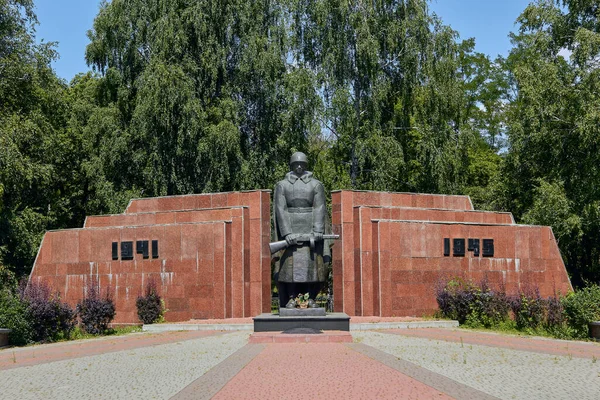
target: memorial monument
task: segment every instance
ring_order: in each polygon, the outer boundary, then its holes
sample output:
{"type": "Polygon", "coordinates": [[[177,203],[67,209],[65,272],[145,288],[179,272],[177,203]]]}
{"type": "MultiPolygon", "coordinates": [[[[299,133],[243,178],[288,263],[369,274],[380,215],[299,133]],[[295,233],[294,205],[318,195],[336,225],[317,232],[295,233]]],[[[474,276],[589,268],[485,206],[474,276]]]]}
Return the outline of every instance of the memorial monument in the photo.
{"type": "Polygon", "coordinates": [[[527,287],[538,288],[542,297],[568,293],[572,289],[556,240],[550,227],[517,224],[510,213],[475,210],[468,196],[347,190],[331,190],[331,231],[340,238],[331,252],[328,220],[324,187],[308,170],[306,155],[296,152],[290,161],[290,171],[276,186],[271,199],[271,190],[197,194],[132,199],[122,214],[87,217],[82,228],[48,231],[44,236],[29,280],[46,283],[61,294],[61,299],[73,305],[83,298],[89,284],[95,283],[112,294],[116,307],[115,323],[138,323],[135,301],[150,281],[156,282],[167,309],[165,320],[171,322],[195,319],[218,319],[260,317],[269,324],[275,317],[280,325],[262,327],[269,330],[294,328],[294,318],[318,312],[319,308],[285,309],[289,299],[301,294],[313,300],[327,279],[328,264],[331,263],[334,314],[305,316],[305,321],[321,319],[315,328],[344,330],[330,322],[335,313],[345,313],[346,323],[349,316],[372,316],[387,317],[432,315],[437,309],[434,290],[436,282],[451,276],[479,282],[484,279],[493,287],[504,287],[509,294],[515,294],[527,287]],[[283,313],[291,312],[290,318],[271,314],[272,279],[276,280],[283,313]]]}
{"type": "Polygon", "coordinates": [[[312,172],[307,171],[308,161],[305,153],[297,152],[290,157],[290,170],[283,179],[276,184],[273,197],[273,213],[274,229],[273,236],[277,241],[270,244],[270,250],[274,256],[275,268],[274,279],[277,283],[279,299],[279,315],[267,313],[254,317],[254,328],[255,332],[270,331],[282,331],[299,328],[308,328],[314,331],[325,330],[349,330],[349,316],[343,313],[333,313],[327,314],[325,308],[318,307],[315,300],[327,279],[327,272],[331,262],[331,240],[339,238],[338,235],[325,234],[327,217],[325,191],[321,182],[314,178],[312,172]]]}
{"type": "Polygon", "coordinates": [[[326,216],[326,208],[325,191],[321,182],[314,178],[312,172],[307,171],[308,161],[305,153],[297,152],[290,157],[290,171],[275,187],[273,199],[273,206],[274,236],[279,242],[285,240],[287,246],[275,254],[275,274],[274,278],[277,283],[280,305],[280,309],[285,306],[291,309],[295,307],[295,298],[301,294],[308,295],[308,307],[316,308],[315,299],[327,278],[327,269],[331,262],[329,240],[335,236],[324,236],[326,216]]]}

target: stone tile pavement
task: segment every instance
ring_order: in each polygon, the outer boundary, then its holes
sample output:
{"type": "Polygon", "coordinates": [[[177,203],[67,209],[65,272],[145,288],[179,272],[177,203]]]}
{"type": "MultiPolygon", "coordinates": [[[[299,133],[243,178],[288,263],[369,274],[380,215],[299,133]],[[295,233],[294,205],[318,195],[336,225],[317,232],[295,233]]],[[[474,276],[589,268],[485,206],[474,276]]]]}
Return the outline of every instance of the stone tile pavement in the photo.
{"type": "Polygon", "coordinates": [[[21,367],[49,362],[103,354],[124,350],[128,350],[181,341],[219,334],[221,332],[190,332],[183,331],[179,332],[170,332],[158,335],[154,334],[132,334],[127,336],[113,337],[102,337],[91,340],[82,340],[24,347],[0,351],[0,370],[21,367]]]}
{"type": "Polygon", "coordinates": [[[600,399],[600,364],[593,355],[600,351],[600,345],[594,343],[570,342],[481,333],[457,329],[458,330],[441,330],[434,332],[430,330],[366,332],[359,335],[353,335],[355,341],[460,383],[502,399],[600,399]],[[560,348],[569,344],[580,349],[587,348],[590,357],[582,357],[582,353],[574,353],[564,354],[560,348]],[[458,340],[448,341],[448,336],[462,338],[462,341],[458,340]],[[545,348],[540,346],[539,341],[548,344],[545,348]]]}
{"type": "Polygon", "coordinates": [[[126,336],[0,350],[0,399],[227,399],[304,399],[309,398],[380,399],[600,399],[600,344],[510,336],[454,329],[429,328],[352,332],[353,343],[249,343],[250,331],[195,331],[133,334],[126,336]]]}

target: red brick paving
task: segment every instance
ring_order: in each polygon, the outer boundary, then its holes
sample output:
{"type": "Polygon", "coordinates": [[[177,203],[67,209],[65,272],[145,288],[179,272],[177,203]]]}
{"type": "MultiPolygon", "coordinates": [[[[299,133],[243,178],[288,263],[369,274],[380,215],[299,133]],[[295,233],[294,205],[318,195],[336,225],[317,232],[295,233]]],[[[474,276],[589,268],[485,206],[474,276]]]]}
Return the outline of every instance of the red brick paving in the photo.
{"type": "Polygon", "coordinates": [[[21,348],[0,350],[0,370],[15,368],[69,359],[139,348],[199,338],[223,333],[215,331],[177,331],[157,334],[135,334],[124,336],[106,337],[102,338],[33,346],[21,348]]]}
{"type": "Polygon", "coordinates": [[[280,344],[270,344],[217,393],[213,399],[292,399],[325,398],[364,399],[372,398],[383,399],[452,399],[449,396],[351,349],[340,343],[280,344]]]}
{"type": "Polygon", "coordinates": [[[279,332],[258,332],[251,335],[249,341],[250,344],[268,343],[352,343],[352,337],[350,332],[338,331],[326,331],[319,334],[286,334],[279,332]]]}
{"type": "Polygon", "coordinates": [[[418,329],[399,329],[382,331],[391,334],[423,338],[453,342],[462,342],[472,344],[526,351],[565,356],[570,356],[582,358],[600,358],[600,343],[577,341],[572,341],[549,339],[534,337],[524,337],[466,330],[460,329],[416,328],[418,329]]]}
{"type": "MultiPolygon", "coordinates": [[[[308,396],[322,398],[336,396],[350,399],[369,398],[396,399],[451,398],[460,393],[461,385],[448,379],[444,385],[438,384],[440,377],[427,371],[423,371],[409,363],[386,354],[378,358],[375,350],[355,344],[332,343],[331,339],[336,333],[317,335],[283,335],[278,333],[266,332],[252,336],[272,338],[286,336],[291,343],[272,343],[248,346],[264,346],[264,350],[259,350],[240,365],[239,373],[223,379],[222,388],[216,388],[216,399],[241,398],[304,398],[308,396]],[[297,343],[299,339],[310,337],[312,343],[297,343]],[[318,343],[317,337],[327,338],[328,343],[318,343]],[[309,395],[306,391],[307,386],[311,387],[309,395]],[[369,351],[375,355],[368,355],[369,351]]],[[[125,336],[27,347],[0,351],[0,370],[50,362],[194,339],[222,333],[213,331],[181,331],[156,334],[136,334],[125,336]]],[[[600,343],[567,341],[528,337],[521,337],[457,329],[419,328],[381,331],[392,334],[453,342],[458,342],[519,350],[586,358],[600,358],[600,343]]],[[[351,336],[346,332],[337,332],[345,338],[351,336]]]]}

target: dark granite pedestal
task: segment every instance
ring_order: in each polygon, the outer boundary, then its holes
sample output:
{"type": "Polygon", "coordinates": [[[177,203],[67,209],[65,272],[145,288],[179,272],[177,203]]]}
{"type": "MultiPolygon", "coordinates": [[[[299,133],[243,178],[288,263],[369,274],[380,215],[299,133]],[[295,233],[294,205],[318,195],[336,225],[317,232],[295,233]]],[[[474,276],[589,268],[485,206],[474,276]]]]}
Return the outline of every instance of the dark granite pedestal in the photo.
{"type": "Polygon", "coordinates": [[[267,332],[284,331],[295,328],[310,328],[318,330],[328,331],[332,330],[339,331],[349,331],[349,327],[350,317],[344,313],[329,313],[323,316],[300,315],[294,316],[281,316],[277,314],[273,314],[263,313],[258,316],[253,318],[254,322],[254,332],[267,332]]]}
{"type": "Polygon", "coordinates": [[[307,308],[303,309],[299,308],[281,308],[279,311],[279,317],[296,317],[305,316],[303,317],[312,316],[326,316],[326,312],[325,308],[307,308]]]}

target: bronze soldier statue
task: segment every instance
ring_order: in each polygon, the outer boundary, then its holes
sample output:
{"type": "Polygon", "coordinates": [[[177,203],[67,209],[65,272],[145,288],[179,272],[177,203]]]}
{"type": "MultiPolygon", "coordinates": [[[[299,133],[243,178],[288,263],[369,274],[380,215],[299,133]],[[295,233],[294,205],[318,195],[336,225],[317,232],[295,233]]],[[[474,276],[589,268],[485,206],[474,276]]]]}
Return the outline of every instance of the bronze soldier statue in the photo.
{"type": "Polygon", "coordinates": [[[308,164],[306,154],[298,152],[293,154],[290,160],[290,172],[275,186],[273,203],[274,231],[277,240],[285,240],[287,244],[276,261],[275,272],[280,302],[280,308],[284,306],[290,298],[294,298],[300,293],[310,293],[309,307],[316,307],[314,300],[327,278],[327,264],[331,259],[329,246],[324,244],[323,237],[327,212],[324,188],[321,182],[314,178],[312,172],[307,171],[308,164]]]}

